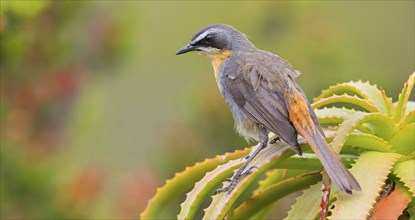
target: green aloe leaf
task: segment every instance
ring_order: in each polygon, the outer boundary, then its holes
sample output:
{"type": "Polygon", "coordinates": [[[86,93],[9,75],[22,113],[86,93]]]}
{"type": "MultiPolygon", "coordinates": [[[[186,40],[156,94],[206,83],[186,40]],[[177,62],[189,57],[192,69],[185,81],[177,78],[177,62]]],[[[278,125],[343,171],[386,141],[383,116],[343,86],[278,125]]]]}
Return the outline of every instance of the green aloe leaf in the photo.
{"type": "Polygon", "coordinates": [[[396,121],[400,121],[401,119],[405,114],[407,107],[407,103],[409,99],[409,97],[415,82],[415,73],[412,73],[409,78],[407,82],[405,83],[401,93],[399,95],[398,102],[396,106],[395,115],[395,119],[396,121]]]}
{"type": "Polygon", "coordinates": [[[401,162],[396,164],[393,170],[394,174],[400,179],[413,195],[415,195],[415,160],[409,160],[407,161],[401,162]]]}
{"type": "Polygon", "coordinates": [[[284,179],[285,179],[286,174],[287,170],[283,169],[276,169],[268,171],[264,174],[267,176],[263,180],[259,181],[259,186],[255,192],[253,193],[258,193],[264,190],[271,185],[275,183],[284,179]]]}
{"type": "Polygon", "coordinates": [[[387,109],[387,113],[389,116],[393,116],[395,112],[395,110],[393,106],[392,98],[388,97],[386,94],[385,90],[381,88],[380,90],[382,95],[383,101],[384,102],[387,109]]]}
{"type": "Polygon", "coordinates": [[[213,200],[209,207],[204,210],[205,212],[203,219],[223,219],[226,214],[233,208],[234,204],[239,197],[245,190],[255,180],[263,173],[267,170],[273,167],[277,163],[282,160],[288,157],[293,155],[293,152],[287,144],[283,142],[279,142],[276,146],[268,147],[260,152],[251,163],[250,166],[254,166],[258,168],[254,170],[251,174],[240,180],[234,189],[231,193],[221,193],[213,196],[212,198],[213,200]]]}
{"type": "Polygon", "coordinates": [[[192,188],[192,186],[205,175],[205,173],[216,168],[219,165],[227,162],[233,159],[239,158],[249,153],[250,149],[247,148],[243,150],[239,150],[232,153],[227,153],[224,155],[220,155],[210,159],[206,159],[205,161],[197,163],[191,167],[187,167],[184,171],[175,174],[173,178],[166,181],[165,185],[157,189],[156,195],[152,198],[144,211],[140,215],[140,219],[153,219],[157,218],[163,209],[168,204],[176,198],[192,188]]]}
{"type": "MultiPolygon", "coordinates": [[[[254,195],[261,192],[273,184],[285,179],[287,171],[286,169],[275,169],[265,173],[266,177],[266,178],[260,181],[259,182],[259,187],[254,191],[254,195]]],[[[253,216],[251,219],[265,219],[266,217],[272,209],[274,205],[271,205],[263,209],[253,216]]]]}
{"type": "Polygon", "coordinates": [[[356,112],[355,110],[344,108],[345,107],[341,108],[334,107],[328,108],[326,107],[322,109],[316,109],[314,110],[318,118],[321,125],[325,125],[338,124],[342,123],[347,116],[356,112]]]}
{"type": "Polygon", "coordinates": [[[352,96],[345,94],[341,95],[334,95],[329,97],[323,98],[313,103],[312,106],[314,108],[319,108],[330,104],[334,104],[345,103],[360,107],[361,108],[369,112],[379,112],[379,111],[378,107],[366,100],[358,97],[356,96],[352,96]]]}
{"type": "Polygon", "coordinates": [[[411,123],[404,126],[400,128],[399,129],[390,140],[390,142],[395,150],[400,153],[406,155],[414,151],[415,149],[415,123],[411,123]]]}
{"type": "Polygon", "coordinates": [[[367,82],[363,83],[364,82],[350,82],[349,84],[361,90],[364,94],[364,98],[370,102],[378,107],[379,111],[379,112],[391,115],[392,103],[392,99],[385,96],[384,92],[381,91],[383,90],[379,90],[376,85],[372,85],[367,82]]]}
{"type": "Polygon", "coordinates": [[[400,126],[403,126],[411,123],[415,123],[415,110],[412,110],[408,112],[405,117],[400,123],[400,126]]]}
{"type": "Polygon", "coordinates": [[[372,208],[379,194],[381,188],[395,162],[401,155],[394,153],[368,152],[364,152],[359,158],[350,170],[350,171],[360,183],[362,190],[361,192],[356,192],[352,195],[344,193],[339,193],[336,197],[336,201],[333,203],[335,208],[331,210],[332,214],[329,218],[332,219],[365,219],[372,208]]]}
{"type": "Polygon", "coordinates": [[[287,179],[268,187],[264,191],[255,194],[238,207],[234,212],[234,219],[251,218],[255,214],[265,208],[269,206],[279,199],[289,194],[299,190],[317,182],[322,177],[318,172],[309,173],[287,179]]]}
{"type": "Polygon", "coordinates": [[[376,85],[372,85],[367,82],[357,81],[359,82],[351,82],[339,84],[330,87],[326,90],[323,90],[320,96],[314,99],[314,102],[317,102],[325,98],[336,95],[342,95],[346,94],[350,96],[356,96],[362,99],[367,101],[376,107],[380,111],[378,112],[384,113],[390,115],[392,110],[392,99],[387,97],[382,91],[378,89],[376,85]]]}
{"type": "MultiPolygon", "coordinates": [[[[277,168],[290,169],[295,169],[314,170],[320,170],[324,169],[320,161],[316,156],[315,154],[310,154],[304,153],[302,157],[295,155],[282,161],[276,165],[277,168]]],[[[339,155],[339,157],[343,163],[347,167],[351,167],[351,165],[357,157],[354,155],[347,155],[341,154],[343,155],[339,155]]]]}
{"type": "Polygon", "coordinates": [[[285,220],[294,219],[314,219],[316,215],[317,216],[320,211],[320,202],[322,194],[321,189],[321,182],[318,182],[307,189],[303,191],[303,193],[301,196],[297,197],[296,202],[292,205],[291,209],[288,213],[288,215],[285,219],[285,220]]]}
{"type": "Polygon", "coordinates": [[[383,139],[374,135],[357,131],[355,129],[347,139],[344,145],[348,145],[362,148],[366,150],[373,150],[383,152],[394,152],[394,149],[393,149],[391,144],[383,139]]]}
{"type": "Polygon", "coordinates": [[[219,186],[222,181],[229,176],[232,175],[234,169],[239,167],[242,163],[241,159],[238,159],[227,162],[227,163],[219,166],[212,171],[207,173],[200,181],[196,183],[194,187],[190,192],[186,194],[186,199],[181,205],[181,211],[178,216],[178,219],[193,219],[196,212],[206,197],[211,195],[215,189],[219,186]]]}
{"type": "Polygon", "coordinates": [[[316,102],[320,100],[321,99],[329,97],[333,95],[338,95],[347,94],[352,96],[356,96],[360,98],[365,99],[366,97],[363,91],[362,92],[359,88],[352,86],[354,85],[349,84],[350,82],[348,83],[340,83],[333,86],[331,86],[327,89],[321,91],[323,92],[317,97],[312,100],[315,102],[316,102]]]}
{"type": "Polygon", "coordinates": [[[375,130],[376,135],[388,141],[396,129],[396,126],[394,122],[391,118],[384,114],[376,113],[371,113],[357,112],[347,117],[344,121],[339,127],[331,143],[333,150],[338,153],[341,149],[349,136],[358,126],[364,123],[369,123],[375,125],[371,127],[375,130]]]}

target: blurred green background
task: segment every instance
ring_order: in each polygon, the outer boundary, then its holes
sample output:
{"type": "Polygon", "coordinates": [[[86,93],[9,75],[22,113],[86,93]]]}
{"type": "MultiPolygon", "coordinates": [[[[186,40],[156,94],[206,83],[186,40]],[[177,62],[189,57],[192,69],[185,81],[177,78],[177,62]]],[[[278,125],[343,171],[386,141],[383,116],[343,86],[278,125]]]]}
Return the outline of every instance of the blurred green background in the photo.
{"type": "MultiPolygon", "coordinates": [[[[249,145],[233,132],[233,120],[219,93],[212,72],[211,64],[204,58],[195,54],[175,56],[175,52],[189,41],[194,32],[208,24],[217,23],[229,24],[246,33],[257,47],[273,52],[290,61],[303,74],[297,79],[310,100],[330,85],[351,80],[369,80],[386,90],[388,95],[396,98],[408,76],[414,71],[414,1],[280,1],[242,2],[121,1],[21,1],[1,0],[0,20],[1,102],[1,152],[0,209],[1,219],[114,218],[136,218],[159,187],[176,172],[205,158],[249,145]]],[[[176,206],[167,211],[175,212],[176,206]]]]}

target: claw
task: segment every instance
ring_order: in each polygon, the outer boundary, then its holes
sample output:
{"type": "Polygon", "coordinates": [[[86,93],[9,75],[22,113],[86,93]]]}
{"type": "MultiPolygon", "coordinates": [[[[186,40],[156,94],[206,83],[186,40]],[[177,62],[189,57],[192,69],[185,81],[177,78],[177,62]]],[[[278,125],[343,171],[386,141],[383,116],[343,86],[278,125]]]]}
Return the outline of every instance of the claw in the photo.
{"type": "Polygon", "coordinates": [[[249,169],[237,177],[236,177],[238,180],[243,178],[247,176],[253,172],[252,170],[256,169],[260,169],[256,166],[251,166],[249,169]]]}
{"type": "Polygon", "coordinates": [[[275,137],[271,140],[270,139],[269,144],[275,144],[276,142],[282,140],[277,136],[275,137]]]}
{"type": "Polygon", "coordinates": [[[222,187],[224,188],[220,188],[216,190],[215,189],[214,195],[224,192],[228,190],[228,187],[222,187]]]}
{"type": "Polygon", "coordinates": [[[228,195],[232,192],[235,187],[237,183],[237,180],[236,179],[232,179],[232,180],[228,186],[220,188],[217,189],[214,194],[216,195],[216,194],[224,192],[227,192],[227,196],[228,195]]]}
{"type": "Polygon", "coordinates": [[[255,169],[260,169],[256,166],[252,166],[245,172],[251,172],[252,174],[252,170],[255,169]]]}
{"type": "Polygon", "coordinates": [[[217,189],[214,194],[216,195],[217,194],[223,192],[227,192],[228,196],[236,186],[238,181],[242,179],[252,173],[254,169],[258,169],[258,167],[256,166],[251,166],[248,170],[236,176],[234,176],[231,178],[226,178],[226,181],[230,182],[228,186],[220,188],[217,189]]]}
{"type": "Polygon", "coordinates": [[[251,155],[247,155],[243,157],[241,157],[240,161],[244,160],[243,159],[247,160],[250,156],[251,155]]]}

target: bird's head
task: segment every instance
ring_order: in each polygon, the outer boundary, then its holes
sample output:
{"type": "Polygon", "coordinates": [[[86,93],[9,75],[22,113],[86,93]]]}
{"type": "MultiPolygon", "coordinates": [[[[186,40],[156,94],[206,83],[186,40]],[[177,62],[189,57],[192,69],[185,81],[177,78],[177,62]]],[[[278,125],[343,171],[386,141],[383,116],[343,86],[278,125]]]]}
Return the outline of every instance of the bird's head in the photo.
{"type": "Polygon", "coordinates": [[[192,38],[189,44],[188,44],[175,53],[178,55],[183,54],[191,51],[195,51],[199,52],[204,55],[210,57],[222,54],[224,52],[232,52],[238,50],[249,50],[255,48],[252,44],[243,33],[228,25],[220,24],[214,24],[203,28],[196,32],[192,38]]]}

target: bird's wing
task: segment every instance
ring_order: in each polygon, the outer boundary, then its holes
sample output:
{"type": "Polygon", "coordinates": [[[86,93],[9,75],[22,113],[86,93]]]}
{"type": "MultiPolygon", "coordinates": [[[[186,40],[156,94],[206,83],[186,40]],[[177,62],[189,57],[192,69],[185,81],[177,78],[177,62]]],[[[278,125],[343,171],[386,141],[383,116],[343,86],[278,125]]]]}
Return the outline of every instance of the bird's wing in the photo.
{"type": "MultiPolygon", "coordinates": [[[[295,81],[295,78],[299,76],[300,72],[294,69],[289,62],[269,52],[265,51],[258,52],[260,55],[253,56],[249,53],[247,61],[245,64],[241,63],[242,68],[238,68],[241,70],[238,74],[244,75],[247,72],[242,70],[246,68],[255,64],[257,67],[257,75],[262,78],[268,83],[262,87],[267,87],[272,91],[279,91],[283,98],[285,97],[286,99],[288,93],[296,93],[304,102],[304,104],[309,108],[307,109],[315,127],[316,127],[323,136],[325,135],[318,121],[318,119],[314,112],[303,91],[300,87],[295,81]],[[257,57],[261,57],[260,61],[257,57]]],[[[290,110],[289,102],[285,99],[286,109],[290,110]]],[[[255,74],[250,74],[251,76],[255,76],[255,74]]]]}
{"type": "Polygon", "coordinates": [[[249,118],[257,123],[262,125],[267,129],[277,134],[299,153],[299,146],[297,140],[298,133],[289,119],[288,107],[284,96],[279,87],[282,83],[277,81],[277,77],[272,78],[271,74],[265,69],[256,65],[246,63],[235,66],[234,68],[228,69],[229,73],[224,73],[221,78],[223,89],[246,114],[249,118]]]}

